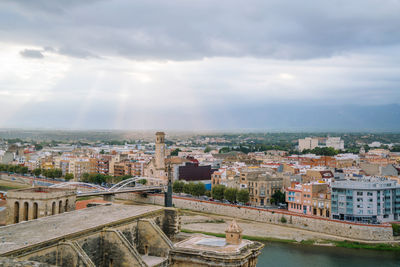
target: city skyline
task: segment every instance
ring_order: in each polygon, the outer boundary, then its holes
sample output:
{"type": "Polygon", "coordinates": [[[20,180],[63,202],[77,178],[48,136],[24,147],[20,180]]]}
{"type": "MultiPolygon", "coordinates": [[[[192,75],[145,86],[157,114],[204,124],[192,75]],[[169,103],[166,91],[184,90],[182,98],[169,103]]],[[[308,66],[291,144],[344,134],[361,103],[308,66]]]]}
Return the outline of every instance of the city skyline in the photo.
{"type": "Polygon", "coordinates": [[[3,1],[0,5],[0,55],[5,63],[0,65],[0,128],[100,129],[233,130],[241,129],[307,131],[400,131],[399,62],[396,57],[399,53],[400,2],[391,1],[382,5],[377,1],[359,1],[330,3],[271,1],[267,3],[256,1],[237,3],[228,2],[138,1],[56,1],[3,1]]]}

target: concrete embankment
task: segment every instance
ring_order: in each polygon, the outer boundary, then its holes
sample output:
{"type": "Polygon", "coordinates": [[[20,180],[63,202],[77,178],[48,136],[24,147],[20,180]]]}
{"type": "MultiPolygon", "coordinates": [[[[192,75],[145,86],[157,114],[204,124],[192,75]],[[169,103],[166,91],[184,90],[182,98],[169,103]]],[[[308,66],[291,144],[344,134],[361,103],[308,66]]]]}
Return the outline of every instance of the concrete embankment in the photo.
{"type": "MultiPolygon", "coordinates": [[[[250,207],[245,207],[199,200],[188,198],[174,196],[173,201],[174,206],[177,208],[232,217],[259,222],[270,225],[278,225],[283,226],[290,232],[291,228],[324,234],[328,236],[337,237],[344,239],[348,239],[364,241],[391,242],[395,241],[391,225],[370,225],[350,223],[295,214],[280,210],[266,210],[250,207]]],[[[135,201],[135,202],[159,205],[164,205],[164,195],[156,194],[151,194],[144,196],[140,194],[130,193],[118,195],[118,198],[135,201]]]]}

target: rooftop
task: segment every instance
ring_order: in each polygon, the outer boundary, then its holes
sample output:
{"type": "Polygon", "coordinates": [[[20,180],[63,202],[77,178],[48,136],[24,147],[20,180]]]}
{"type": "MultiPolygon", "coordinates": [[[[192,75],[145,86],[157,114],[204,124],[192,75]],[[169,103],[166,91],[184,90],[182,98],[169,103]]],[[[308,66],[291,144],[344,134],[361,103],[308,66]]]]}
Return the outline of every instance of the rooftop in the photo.
{"type": "Polygon", "coordinates": [[[37,244],[46,240],[61,238],[63,236],[105,225],[113,222],[138,216],[155,211],[161,210],[161,207],[151,206],[127,205],[113,205],[111,206],[102,206],[89,208],[82,210],[74,211],[23,222],[2,227],[0,227],[0,255],[5,253],[25,247],[37,244]]]}
{"type": "Polygon", "coordinates": [[[236,254],[240,252],[240,250],[244,248],[249,245],[253,244],[253,242],[248,240],[243,240],[239,245],[231,244],[227,244],[224,238],[219,238],[200,234],[196,234],[190,238],[177,243],[174,246],[175,249],[190,250],[198,252],[207,252],[219,254],[236,254]]]}

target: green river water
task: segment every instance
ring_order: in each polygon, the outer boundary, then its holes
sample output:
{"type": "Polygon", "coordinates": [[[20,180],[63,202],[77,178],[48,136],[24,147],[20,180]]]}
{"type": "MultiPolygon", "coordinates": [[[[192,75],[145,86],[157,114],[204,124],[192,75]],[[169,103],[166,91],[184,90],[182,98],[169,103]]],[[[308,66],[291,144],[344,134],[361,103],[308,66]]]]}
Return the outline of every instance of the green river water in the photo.
{"type": "Polygon", "coordinates": [[[306,245],[297,244],[275,243],[267,243],[258,259],[257,267],[291,267],[295,266],[314,267],[342,267],[346,266],[357,267],[400,267],[400,252],[396,251],[383,251],[360,249],[354,249],[334,247],[326,247],[306,245]]]}

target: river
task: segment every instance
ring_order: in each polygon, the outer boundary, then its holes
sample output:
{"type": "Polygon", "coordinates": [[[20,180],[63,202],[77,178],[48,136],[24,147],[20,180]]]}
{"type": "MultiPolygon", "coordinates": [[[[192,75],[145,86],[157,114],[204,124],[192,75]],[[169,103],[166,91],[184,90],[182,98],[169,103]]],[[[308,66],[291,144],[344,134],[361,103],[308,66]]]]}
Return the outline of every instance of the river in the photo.
{"type": "Polygon", "coordinates": [[[296,244],[276,243],[267,243],[258,259],[257,267],[292,267],[296,266],[315,267],[342,267],[346,266],[357,267],[375,267],[379,266],[386,267],[400,267],[400,253],[392,251],[383,251],[360,249],[354,249],[334,247],[326,247],[296,244]]]}

